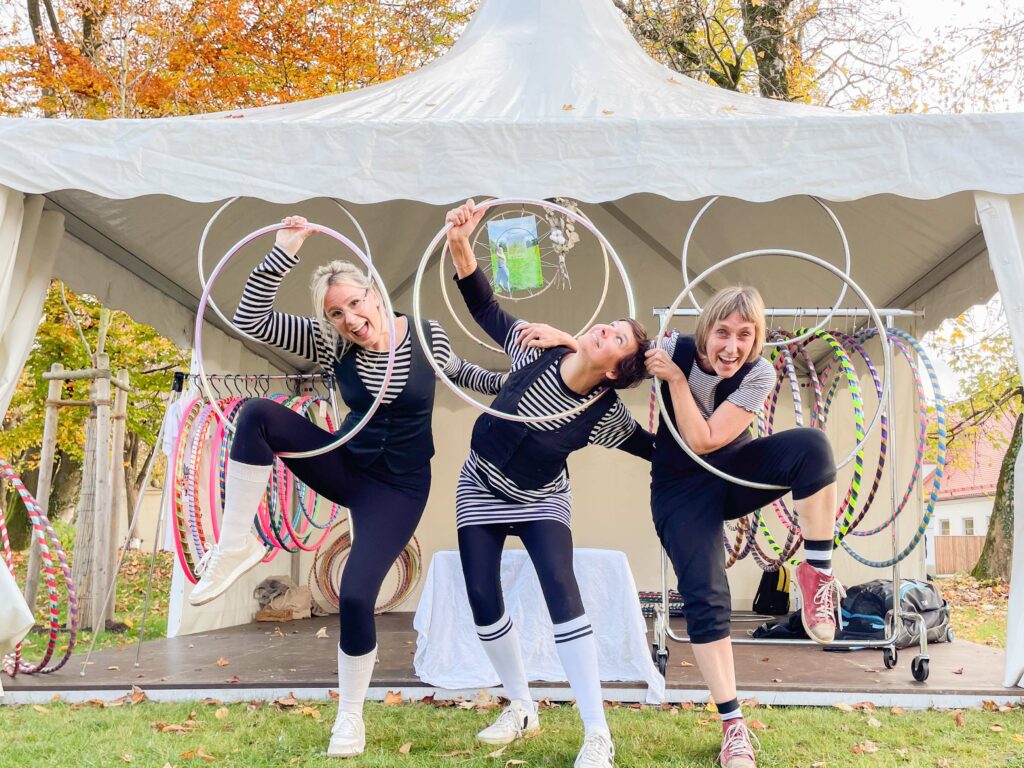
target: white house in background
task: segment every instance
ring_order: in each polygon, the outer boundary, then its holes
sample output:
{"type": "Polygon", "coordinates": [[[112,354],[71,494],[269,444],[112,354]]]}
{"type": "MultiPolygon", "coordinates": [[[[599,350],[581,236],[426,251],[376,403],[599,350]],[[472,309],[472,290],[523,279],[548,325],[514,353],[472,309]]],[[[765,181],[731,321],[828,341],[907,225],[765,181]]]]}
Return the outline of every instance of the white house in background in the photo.
{"type": "MultiPolygon", "coordinates": [[[[942,543],[934,541],[939,537],[985,537],[991,516],[1001,466],[1013,431],[1015,415],[1009,414],[995,421],[974,439],[960,443],[955,440],[950,449],[936,508],[926,533],[928,549],[927,564],[930,572],[935,573],[937,547],[942,543]]],[[[927,494],[931,488],[935,465],[926,465],[922,486],[927,494]]],[[[974,563],[965,563],[955,570],[968,570],[974,563]]]]}

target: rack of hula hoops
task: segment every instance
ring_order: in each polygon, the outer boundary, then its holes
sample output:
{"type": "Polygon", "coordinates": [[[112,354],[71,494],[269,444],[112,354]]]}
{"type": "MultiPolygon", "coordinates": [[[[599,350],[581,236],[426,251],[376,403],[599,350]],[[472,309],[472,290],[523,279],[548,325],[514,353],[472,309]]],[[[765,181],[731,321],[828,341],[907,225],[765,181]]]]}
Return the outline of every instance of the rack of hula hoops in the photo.
{"type": "MultiPolygon", "coordinates": [[[[333,433],[340,427],[333,376],[326,373],[271,376],[256,375],[206,374],[227,421],[221,420],[211,403],[195,389],[178,411],[180,418],[170,465],[171,504],[177,560],[187,580],[194,584],[199,578],[199,562],[218,538],[226,491],[226,478],[235,431],[232,427],[246,402],[255,397],[266,398],[290,408],[333,433]],[[276,386],[286,385],[302,394],[270,391],[276,386]]],[[[306,579],[312,595],[314,611],[321,615],[337,612],[339,603],[337,587],[352,545],[353,531],[344,507],[323,497],[292,474],[280,457],[275,459],[267,489],[253,518],[255,532],[267,550],[263,563],[271,562],[281,553],[296,555],[306,551],[314,554],[306,579]]],[[[413,593],[421,577],[421,549],[415,536],[395,561],[397,574],[391,594],[377,599],[376,614],[393,610],[413,593]]],[[[296,582],[300,581],[295,558],[291,569],[296,582]]],[[[181,381],[193,378],[181,375],[181,381]]]]}
{"type": "MultiPolygon", "coordinates": [[[[795,426],[826,429],[839,388],[846,385],[853,412],[853,427],[857,439],[851,481],[836,511],[835,544],[859,563],[878,569],[891,568],[893,585],[900,585],[900,565],[921,543],[934,512],[943,477],[947,443],[944,402],[933,365],[919,341],[896,325],[896,318],[919,316],[919,311],[879,308],[876,316],[884,317],[886,340],[891,352],[898,352],[910,370],[918,403],[918,423],[915,460],[901,493],[896,461],[896,424],[890,416],[895,410],[892,386],[886,387],[864,345],[879,336],[878,329],[862,324],[871,315],[867,309],[767,309],[768,322],[786,317],[793,322],[793,331],[769,330],[771,357],[779,377],[750,430],[755,437],[772,434],[780,398],[787,385],[791,393],[795,426]],[[936,467],[922,516],[907,545],[899,547],[896,521],[912,499],[920,499],[921,469],[928,449],[928,415],[924,379],[928,379],[937,425],[933,454],[936,467]],[[880,442],[874,476],[866,494],[863,486],[865,462],[865,406],[856,366],[858,359],[869,374],[879,403],[880,442]],[[882,482],[883,470],[888,463],[891,513],[880,523],[869,528],[864,522],[882,482]],[[859,553],[852,542],[888,531],[893,554],[886,559],[872,560],[859,553]],[[833,318],[846,318],[847,330],[796,327],[803,318],[826,317],[819,327],[833,318]],[[809,347],[815,342],[826,344],[824,354],[814,355],[809,347]]],[[[759,509],[727,525],[723,540],[728,568],[749,555],[763,571],[776,571],[785,564],[793,565],[802,540],[796,516],[781,499],[772,506],[787,535],[781,543],[769,530],[764,511],[759,509]],[[758,539],[759,535],[769,544],[767,550],[758,539]]],[[[668,556],[661,550],[662,591],[655,607],[652,658],[664,675],[669,657],[667,639],[688,643],[689,637],[674,632],[670,624],[668,556]]],[[[873,640],[835,640],[829,648],[881,648],[885,668],[892,669],[897,663],[896,639],[905,619],[898,597],[886,616],[884,638],[873,640]]],[[[910,667],[915,680],[924,682],[930,671],[924,618],[912,612],[905,617],[916,623],[920,637],[918,653],[910,667]]],[[[810,640],[733,638],[735,644],[817,644],[810,640]]],[[[699,309],[655,308],[654,313],[667,325],[668,315],[696,317],[699,309]]],[[[657,394],[652,388],[650,418],[653,431],[657,394]]]]}

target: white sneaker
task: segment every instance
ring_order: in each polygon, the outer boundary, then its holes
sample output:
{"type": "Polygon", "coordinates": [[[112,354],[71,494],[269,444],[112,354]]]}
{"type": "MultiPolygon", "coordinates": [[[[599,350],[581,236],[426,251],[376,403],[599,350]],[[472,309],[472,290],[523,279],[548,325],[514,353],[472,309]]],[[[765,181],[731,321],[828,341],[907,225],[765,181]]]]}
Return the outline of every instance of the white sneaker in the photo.
{"type": "Polygon", "coordinates": [[[508,744],[539,728],[539,718],[537,713],[528,711],[516,702],[512,702],[500,715],[495,722],[477,734],[477,740],[488,744],[499,745],[508,744]]]}
{"type": "Polygon", "coordinates": [[[326,756],[345,758],[362,754],[365,748],[365,725],[361,715],[349,712],[339,711],[332,730],[326,756]]]}
{"type": "Polygon", "coordinates": [[[258,565],[266,555],[266,548],[253,537],[248,537],[244,547],[237,550],[223,550],[216,543],[209,549],[200,561],[198,568],[201,578],[189,595],[189,605],[198,606],[209,602],[220,596],[243,575],[258,565]]]}
{"type": "Polygon", "coordinates": [[[584,741],[574,763],[574,768],[612,768],[614,764],[614,758],[615,750],[609,734],[603,731],[593,731],[585,736],[584,741]]]}

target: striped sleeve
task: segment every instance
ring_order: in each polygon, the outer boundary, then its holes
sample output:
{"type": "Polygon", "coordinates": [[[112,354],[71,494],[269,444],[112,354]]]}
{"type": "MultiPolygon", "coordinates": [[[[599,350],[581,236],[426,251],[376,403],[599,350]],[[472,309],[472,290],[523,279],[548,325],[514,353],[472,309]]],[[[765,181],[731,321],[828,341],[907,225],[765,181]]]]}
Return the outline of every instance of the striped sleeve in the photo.
{"type": "Polygon", "coordinates": [[[481,393],[494,395],[498,393],[507,378],[507,373],[492,372],[463,360],[453,352],[448,335],[438,322],[430,320],[432,352],[447,376],[457,384],[481,393]]]}
{"type": "Polygon", "coordinates": [[[616,400],[614,404],[592,429],[588,442],[592,444],[599,445],[609,448],[615,448],[625,441],[636,429],[642,428],[619,397],[616,396],[616,400]]]}
{"type": "Polygon", "coordinates": [[[770,362],[764,358],[759,357],[753,368],[748,372],[740,386],[726,400],[752,413],[756,413],[763,408],[765,400],[776,384],[776,371],[770,362]]]}
{"type": "Polygon", "coordinates": [[[274,311],[273,307],[279,286],[284,277],[299,261],[298,255],[291,255],[276,245],[273,249],[251,273],[245,284],[242,296],[232,322],[241,330],[257,339],[315,364],[326,366],[330,365],[335,356],[316,319],[274,311]]]}

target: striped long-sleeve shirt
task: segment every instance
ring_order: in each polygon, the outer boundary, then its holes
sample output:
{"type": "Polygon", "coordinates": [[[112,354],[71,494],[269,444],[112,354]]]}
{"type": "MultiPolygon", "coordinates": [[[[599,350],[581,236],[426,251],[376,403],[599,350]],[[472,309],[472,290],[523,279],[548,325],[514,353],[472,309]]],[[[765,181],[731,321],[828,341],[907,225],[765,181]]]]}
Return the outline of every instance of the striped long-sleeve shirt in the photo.
{"type": "MultiPolygon", "coordinates": [[[[329,371],[335,362],[347,351],[341,342],[332,347],[332,341],[316,318],[275,311],[273,307],[281,281],[298,262],[299,258],[276,246],[249,275],[233,321],[239,329],[262,341],[329,371]]],[[[458,384],[486,394],[497,394],[507,374],[488,371],[461,359],[453,352],[449,338],[441,325],[431,319],[430,326],[432,352],[446,375],[458,384]]],[[[395,363],[388,389],[381,404],[387,405],[395,399],[408,381],[412,358],[412,336],[414,332],[411,327],[396,348],[395,363]]],[[[355,353],[357,370],[364,384],[375,397],[383,380],[388,353],[358,348],[355,353]]]]}

